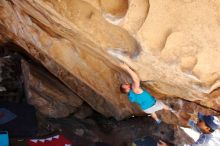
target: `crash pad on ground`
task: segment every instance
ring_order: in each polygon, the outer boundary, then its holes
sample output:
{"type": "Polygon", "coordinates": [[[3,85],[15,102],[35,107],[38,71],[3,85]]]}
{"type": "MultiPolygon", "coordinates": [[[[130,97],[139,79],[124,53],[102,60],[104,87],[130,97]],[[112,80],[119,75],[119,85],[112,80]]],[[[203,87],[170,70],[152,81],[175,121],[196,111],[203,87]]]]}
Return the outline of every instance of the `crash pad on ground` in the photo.
{"type": "Polygon", "coordinates": [[[19,138],[30,137],[35,136],[37,133],[37,125],[36,112],[34,107],[25,103],[3,102],[5,103],[0,103],[0,108],[2,108],[6,109],[12,113],[16,115],[16,116],[13,120],[6,122],[8,123],[2,124],[0,125],[0,129],[3,131],[8,131],[10,137],[15,137],[19,138]]]}
{"type": "Polygon", "coordinates": [[[0,108],[0,125],[5,124],[11,121],[16,118],[16,115],[10,111],[4,108],[0,108]]]}
{"type": "Polygon", "coordinates": [[[52,136],[45,138],[30,139],[28,142],[29,146],[72,146],[72,142],[65,137],[63,136],[65,135],[54,135],[56,136],[52,136]]]}

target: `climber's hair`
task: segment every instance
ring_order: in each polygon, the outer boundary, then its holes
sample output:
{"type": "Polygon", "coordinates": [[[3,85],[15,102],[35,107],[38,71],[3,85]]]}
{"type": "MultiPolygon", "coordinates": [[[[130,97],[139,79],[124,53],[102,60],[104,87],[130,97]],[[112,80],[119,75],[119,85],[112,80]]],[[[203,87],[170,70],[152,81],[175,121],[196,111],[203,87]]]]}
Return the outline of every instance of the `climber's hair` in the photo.
{"type": "Polygon", "coordinates": [[[120,92],[126,94],[127,94],[125,87],[124,89],[123,87],[124,83],[123,82],[120,86],[120,92]]]}
{"type": "Polygon", "coordinates": [[[213,128],[208,127],[210,128],[209,131],[211,133],[212,133],[216,130],[211,129],[213,128]]]}
{"type": "Polygon", "coordinates": [[[123,85],[125,84],[120,84],[120,92],[126,94],[126,91],[124,87],[123,89],[123,85]]]}

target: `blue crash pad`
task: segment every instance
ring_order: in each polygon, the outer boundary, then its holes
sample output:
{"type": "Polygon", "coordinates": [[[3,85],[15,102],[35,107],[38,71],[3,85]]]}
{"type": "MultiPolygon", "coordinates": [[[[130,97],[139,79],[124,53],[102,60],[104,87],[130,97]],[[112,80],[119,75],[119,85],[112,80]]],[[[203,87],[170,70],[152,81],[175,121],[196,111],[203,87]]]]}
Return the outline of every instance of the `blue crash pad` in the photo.
{"type": "Polygon", "coordinates": [[[0,146],[9,146],[9,141],[8,132],[6,131],[0,131],[0,146]]]}
{"type": "Polygon", "coordinates": [[[9,110],[5,108],[0,108],[0,124],[5,124],[11,121],[16,118],[16,115],[9,110]]]}

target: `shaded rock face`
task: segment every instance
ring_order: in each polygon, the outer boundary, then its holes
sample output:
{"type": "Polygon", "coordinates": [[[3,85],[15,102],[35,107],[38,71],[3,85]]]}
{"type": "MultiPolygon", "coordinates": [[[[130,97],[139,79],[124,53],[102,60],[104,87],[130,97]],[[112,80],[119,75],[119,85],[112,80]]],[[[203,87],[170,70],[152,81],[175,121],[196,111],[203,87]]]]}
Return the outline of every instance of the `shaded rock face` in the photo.
{"type": "Polygon", "coordinates": [[[30,104],[35,106],[41,113],[50,117],[56,118],[65,117],[74,112],[78,109],[77,108],[81,106],[83,102],[79,96],[72,92],[69,88],[65,86],[58,80],[46,71],[39,67],[35,67],[24,60],[22,60],[21,65],[23,74],[25,89],[27,101],[30,104]]]}
{"type": "Polygon", "coordinates": [[[19,102],[23,100],[24,99],[22,79],[20,63],[19,59],[19,55],[16,53],[12,53],[5,48],[0,48],[1,49],[0,54],[0,102],[4,102],[8,101],[13,102],[19,102]]]}
{"type": "MultiPolygon", "coordinates": [[[[120,0],[102,1],[76,0],[26,0],[22,1],[14,0],[2,0],[0,3],[0,21],[1,35],[0,40],[10,40],[22,47],[25,51],[38,61],[65,84],[69,88],[80,97],[80,100],[87,102],[92,108],[108,117],[112,116],[118,119],[122,119],[132,114],[140,113],[139,109],[131,105],[125,95],[120,94],[118,89],[121,82],[129,80],[129,78],[117,65],[118,59],[122,60],[132,67],[139,75],[142,81],[150,80],[151,82],[142,83],[152,91],[156,92],[155,97],[159,97],[159,93],[163,94],[162,98],[167,97],[168,104],[175,96],[204,106],[219,111],[220,107],[219,87],[220,69],[219,51],[220,49],[220,39],[219,15],[220,1],[193,0],[189,1],[183,0],[176,1],[170,0],[162,1],[164,0],[120,0]]],[[[190,114],[190,109],[186,108],[190,114]]],[[[192,103],[187,102],[187,105],[192,103]]]]}
{"type": "Polygon", "coordinates": [[[168,112],[160,111],[157,112],[158,114],[164,122],[172,124],[175,124],[183,126],[188,126],[188,120],[191,119],[195,121],[199,120],[198,119],[197,114],[198,116],[198,112],[201,112],[207,115],[214,115],[219,117],[219,112],[216,111],[211,109],[206,108],[195,103],[184,100],[179,99],[175,98],[171,99],[167,98],[169,99],[165,99],[162,101],[174,109],[176,113],[174,115],[172,112],[168,112]]]}

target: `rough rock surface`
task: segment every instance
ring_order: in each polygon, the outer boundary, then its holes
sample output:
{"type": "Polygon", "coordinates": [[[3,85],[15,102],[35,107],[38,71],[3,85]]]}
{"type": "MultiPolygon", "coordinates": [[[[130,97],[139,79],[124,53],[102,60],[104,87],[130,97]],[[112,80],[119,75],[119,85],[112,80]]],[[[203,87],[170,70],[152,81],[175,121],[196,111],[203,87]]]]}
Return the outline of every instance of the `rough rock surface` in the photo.
{"type": "Polygon", "coordinates": [[[220,45],[220,10],[220,0],[212,0],[134,0],[113,0],[109,1],[105,0],[98,1],[80,0],[0,0],[0,21],[1,35],[22,47],[26,52],[39,61],[51,72],[94,109],[107,117],[112,116],[117,119],[121,119],[130,115],[138,112],[138,108],[132,106],[124,95],[120,94],[118,89],[120,82],[130,79],[117,65],[118,59],[122,60],[129,64],[139,75],[142,80],[147,80],[152,81],[143,83],[151,90],[157,93],[161,93],[170,99],[177,97],[200,104],[206,107],[219,111],[220,107],[219,85],[220,85],[220,45]]]}
{"type": "Polygon", "coordinates": [[[41,68],[34,66],[23,60],[22,59],[21,64],[23,74],[25,90],[27,101],[29,104],[33,105],[43,114],[48,116],[49,117],[56,118],[65,117],[74,112],[78,109],[77,108],[81,106],[83,102],[80,98],[67,87],[65,86],[58,80],[50,74],[45,70],[41,68]]]}
{"type": "Polygon", "coordinates": [[[17,102],[21,101],[23,98],[22,80],[21,75],[21,71],[18,54],[14,53],[10,53],[6,50],[2,48],[0,48],[1,52],[0,50],[0,102],[7,102],[5,101],[17,102]]]}

